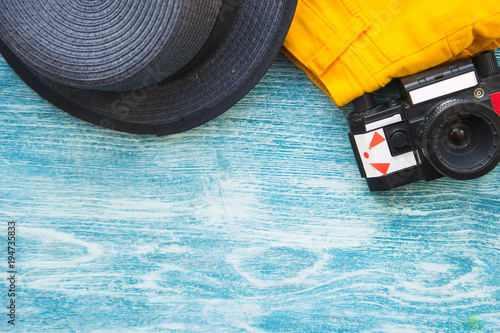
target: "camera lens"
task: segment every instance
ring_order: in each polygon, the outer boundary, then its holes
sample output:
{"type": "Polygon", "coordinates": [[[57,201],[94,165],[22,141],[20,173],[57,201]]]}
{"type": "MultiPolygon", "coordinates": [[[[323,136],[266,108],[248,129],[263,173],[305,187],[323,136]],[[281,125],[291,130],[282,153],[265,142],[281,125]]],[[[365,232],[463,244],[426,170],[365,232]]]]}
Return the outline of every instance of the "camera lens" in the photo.
{"type": "Polygon", "coordinates": [[[500,161],[500,118],[494,110],[486,105],[475,101],[463,99],[453,99],[444,102],[433,108],[424,122],[420,144],[424,154],[435,169],[444,175],[452,178],[465,180],[472,179],[485,175],[496,167],[500,161]]]}
{"type": "Polygon", "coordinates": [[[464,123],[457,123],[449,126],[445,131],[445,142],[447,146],[451,149],[462,149],[466,147],[470,144],[472,139],[471,132],[471,127],[464,123]]]}

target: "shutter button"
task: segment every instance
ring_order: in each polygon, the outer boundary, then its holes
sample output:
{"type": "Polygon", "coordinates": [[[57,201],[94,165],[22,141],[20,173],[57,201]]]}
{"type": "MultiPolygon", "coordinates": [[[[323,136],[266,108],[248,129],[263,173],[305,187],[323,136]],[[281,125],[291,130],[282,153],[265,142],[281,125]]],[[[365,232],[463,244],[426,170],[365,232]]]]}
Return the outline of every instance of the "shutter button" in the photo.
{"type": "Polygon", "coordinates": [[[391,141],[393,145],[397,148],[402,148],[406,146],[408,142],[406,133],[402,131],[398,131],[394,133],[393,133],[391,137],[391,141]]]}

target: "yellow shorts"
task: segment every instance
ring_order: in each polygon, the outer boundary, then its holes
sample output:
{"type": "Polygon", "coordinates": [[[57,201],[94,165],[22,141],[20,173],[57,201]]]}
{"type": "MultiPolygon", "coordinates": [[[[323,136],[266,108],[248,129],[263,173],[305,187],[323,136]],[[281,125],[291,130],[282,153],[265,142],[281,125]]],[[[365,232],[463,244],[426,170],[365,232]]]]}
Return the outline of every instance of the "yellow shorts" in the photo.
{"type": "Polygon", "coordinates": [[[372,92],[384,86],[394,78],[413,74],[448,61],[471,56],[476,53],[500,47],[500,0],[467,1],[463,0],[299,0],[296,15],[284,44],[283,51],[291,60],[308,74],[312,81],[340,106],[344,105],[366,92],[372,92]]]}

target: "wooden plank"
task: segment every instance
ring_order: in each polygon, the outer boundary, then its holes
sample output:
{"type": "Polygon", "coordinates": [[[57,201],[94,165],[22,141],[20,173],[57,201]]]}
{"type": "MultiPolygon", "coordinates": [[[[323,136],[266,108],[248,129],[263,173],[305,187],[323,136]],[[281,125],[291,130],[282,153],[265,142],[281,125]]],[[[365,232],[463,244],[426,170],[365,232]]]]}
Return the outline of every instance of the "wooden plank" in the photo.
{"type": "MultiPolygon", "coordinates": [[[[339,109],[281,54],[267,75],[249,95],[229,111],[209,123],[188,132],[167,137],[140,136],[106,130],[73,118],[50,105],[24,85],[2,60],[0,64],[0,223],[5,236],[8,221],[17,221],[17,331],[22,332],[182,332],[310,332],[343,331],[394,332],[500,331],[500,208],[499,169],[470,183],[444,179],[427,183],[419,182],[384,193],[370,193],[359,174],[347,136],[349,107],[339,109]]],[[[2,313],[0,331],[7,331],[8,280],[0,280],[2,313]]],[[[389,88],[382,96],[394,94],[389,88]]]]}

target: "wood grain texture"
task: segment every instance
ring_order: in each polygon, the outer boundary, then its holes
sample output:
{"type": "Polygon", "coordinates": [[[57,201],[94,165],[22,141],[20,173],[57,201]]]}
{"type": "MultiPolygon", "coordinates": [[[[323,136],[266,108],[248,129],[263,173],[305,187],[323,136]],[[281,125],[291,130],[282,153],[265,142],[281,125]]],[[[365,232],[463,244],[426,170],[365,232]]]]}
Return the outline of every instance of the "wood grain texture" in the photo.
{"type": "MultiPolygon", "coordinates": [[[[0,59],[0,226],[0,243],[4,249],[7,222],[14,219],[18,226],[18,322],[15,329],[8,327],[4,313],[0,318],[0,331],[28,332],[392,332],[500,332],[500,168],[478,180],[463,182],[447,179],[416,183],[384,193],[372,194],[359,174],[348,140],[347,107],[340,110],[310,82],[305,75],[280,54],[268,74],[248,96],[222,116],[190,132],[166,137],[140,136],[106,130],[73,118],[50,105],[24,85],[0,59]]],[[[0,280],[0,304],[5,314],[7,279],[0,280]]]]}

